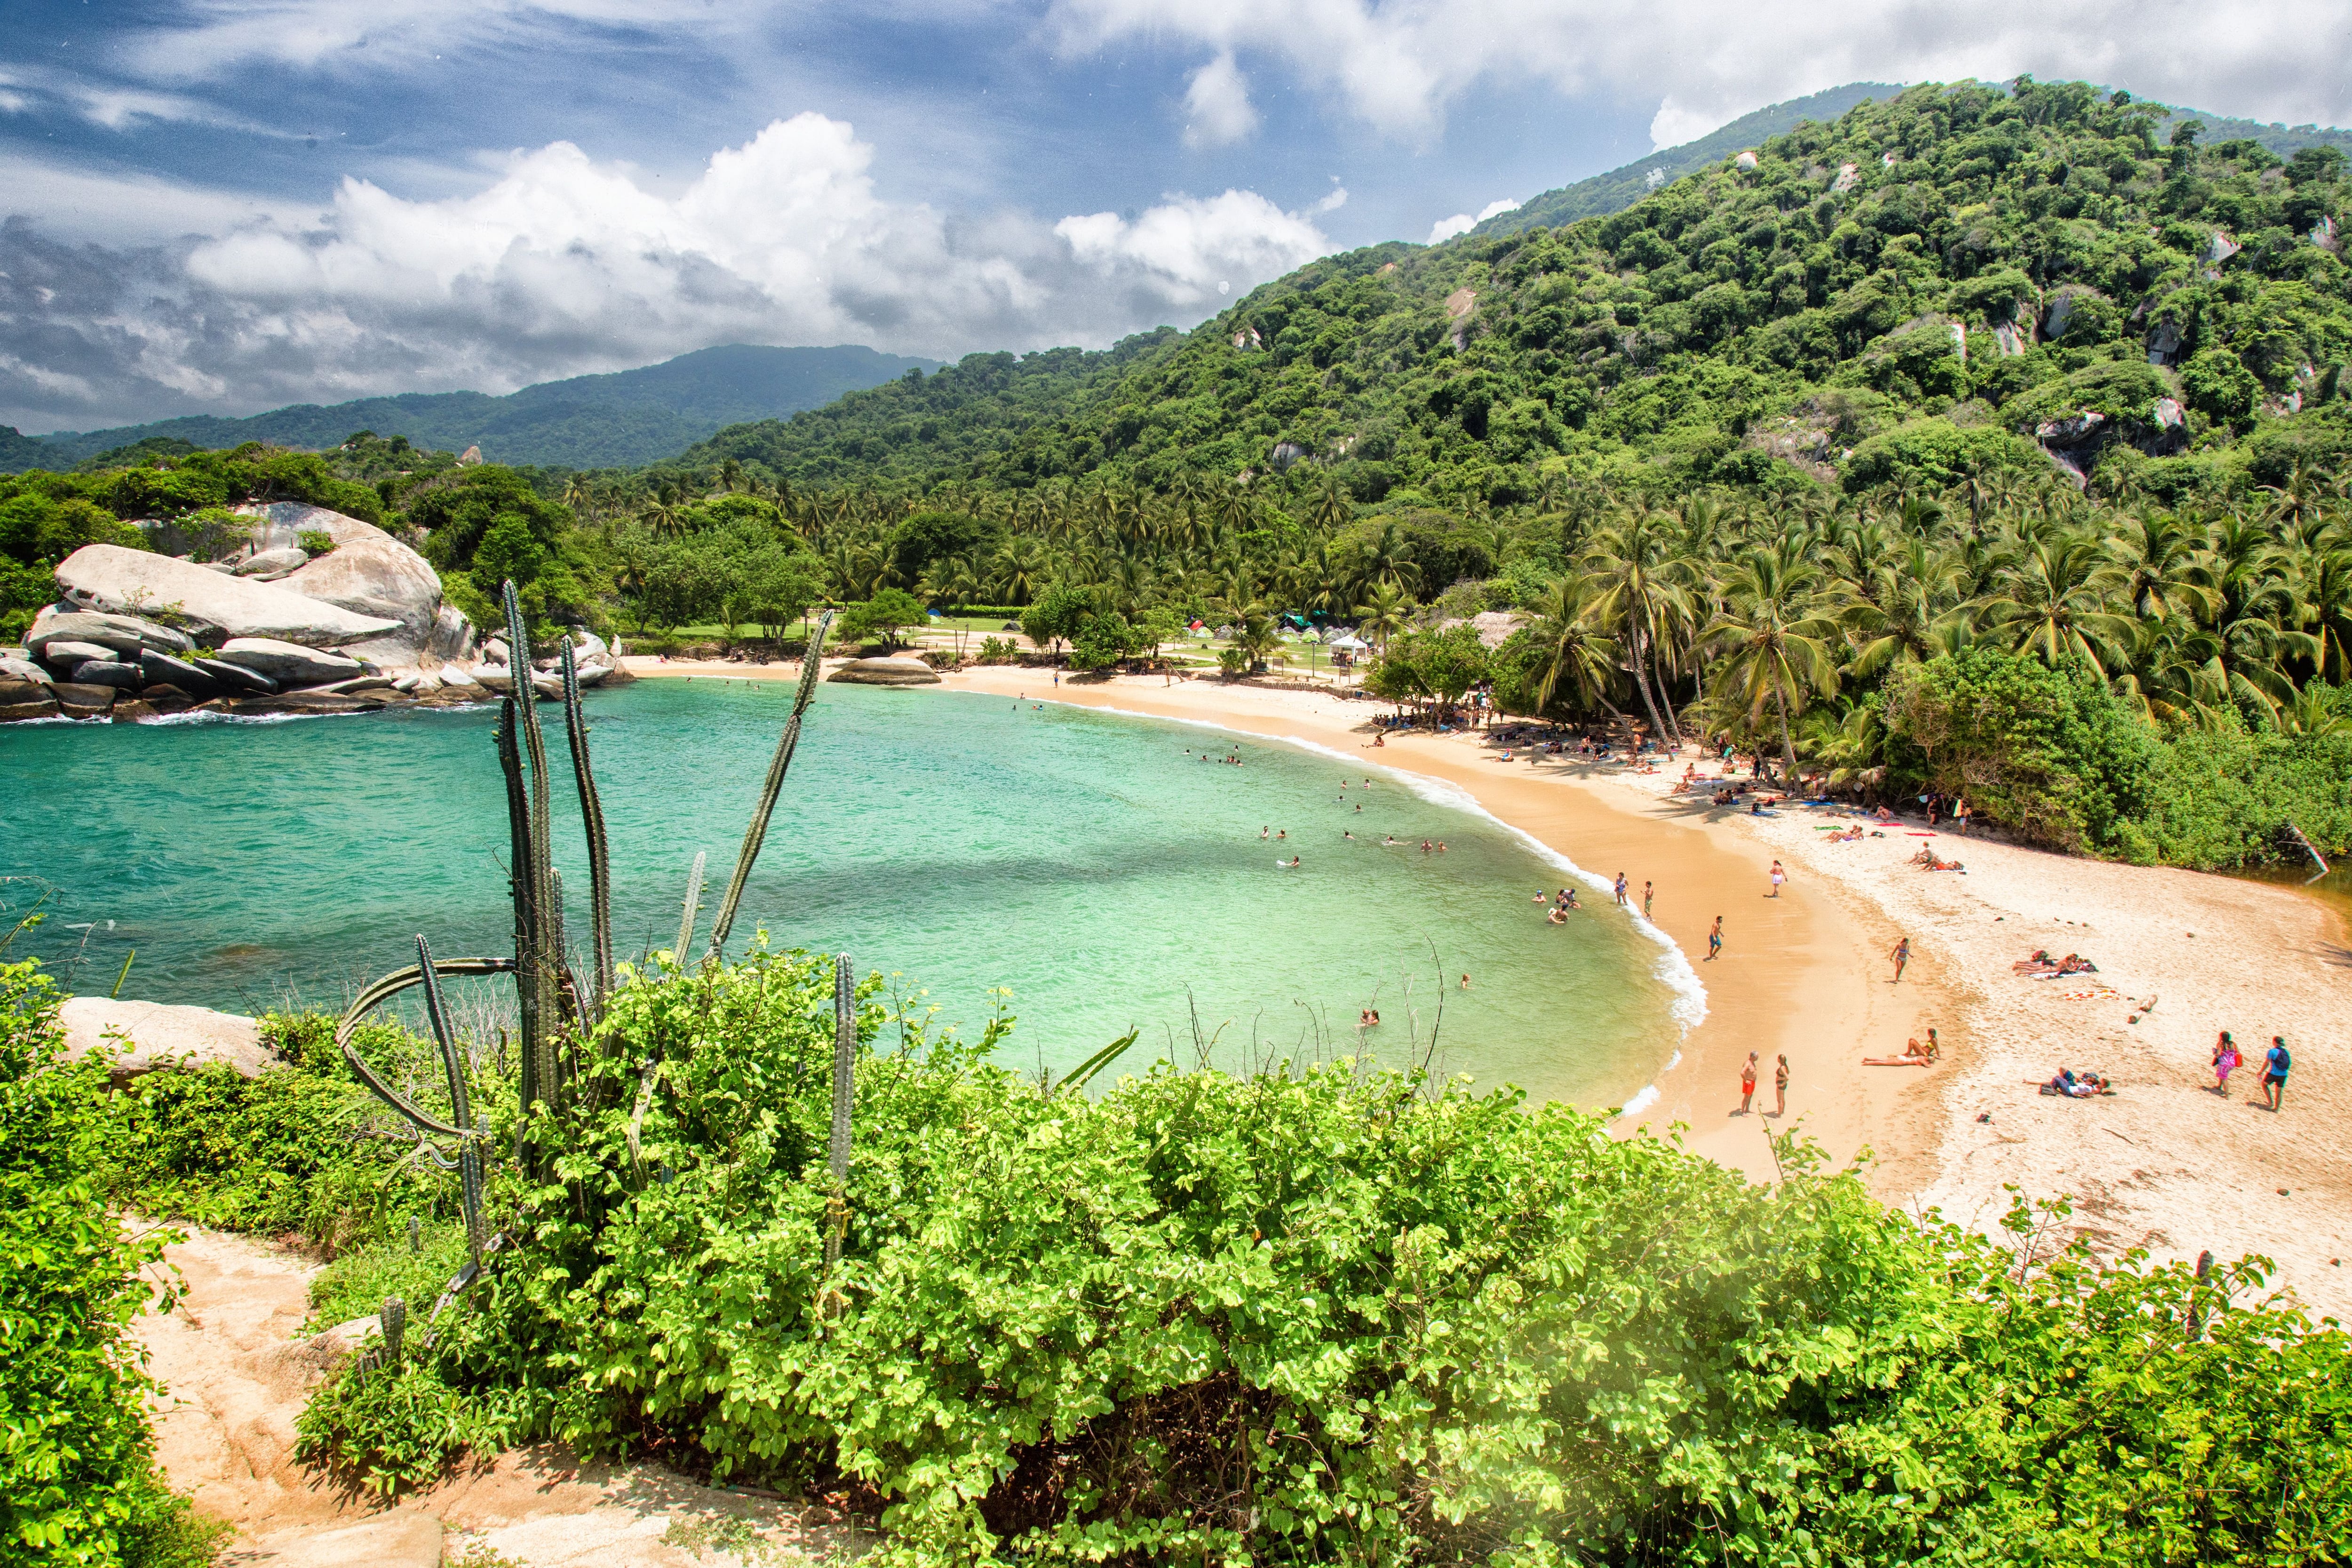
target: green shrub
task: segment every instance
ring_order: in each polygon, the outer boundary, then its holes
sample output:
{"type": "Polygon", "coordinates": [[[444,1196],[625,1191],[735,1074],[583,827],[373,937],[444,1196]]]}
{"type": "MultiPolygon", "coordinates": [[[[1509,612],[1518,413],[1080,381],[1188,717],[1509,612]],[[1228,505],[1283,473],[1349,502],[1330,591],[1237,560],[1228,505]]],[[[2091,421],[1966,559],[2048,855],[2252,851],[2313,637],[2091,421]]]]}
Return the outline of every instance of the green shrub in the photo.
{"type": "Polygon", "coordinates": [[[34,963],[0,964],[0,1564],[68,1563],[101,1568],[177,1568],[209,1562],[217,1530],[196,1521],[154,1471],[145,1402],[154,1388],[125,1326],[152,1301],[143,1271],[156,1267],[168,1235],[152,1229],[135,1239],[124,1234],[89,1174],[106,1135],[107,1079],[102,1064],[59,1065],[58,994],[34,963]]]}
{"type": "Polygon", "coordinates": [[[299,531],[297,542],[301,549],[313,558],[331,553],[337,546],[333,536],[328,531],[306,530],[299,531]]]}
{"type": "Polygon", "coordinates": [[[432,1348],[395,1369],[349,1368],[303,1418],[304,1450],[378,1491],[428,1481],[466,1448],[544,1436],[597,1451],[652,1448],[719,1477],[865,1482],[885,1499],[883,1563],[1172,1561],[1827,1563],[2332,1561],[2352,1547],[2342,1458],[2352,1437],[2352,1344],[2259,1295],[2257,1262],[2213,1277],[2047,1248],[2064,1207],[2013,1211],[2001,1244],[1887,1210],[1792,1140],[1775,1141],[1784,1180],[1765,1187],[1654,1138],[1614,1139],[1601,1117],[1349,1065],[1244,1078],[1151,1068],[1096,1098],[1052,1090],[991,1064],[998,1030],[965,1047],[861,999],[848,1227],[840,1265],[825,1272],[830,963],[759,952],[733,968],[624,978],[581,1090],[599,1109],[550,1127],[562,1185],[497,1194],[520,1248],[499,1254],[432,1348]]]}

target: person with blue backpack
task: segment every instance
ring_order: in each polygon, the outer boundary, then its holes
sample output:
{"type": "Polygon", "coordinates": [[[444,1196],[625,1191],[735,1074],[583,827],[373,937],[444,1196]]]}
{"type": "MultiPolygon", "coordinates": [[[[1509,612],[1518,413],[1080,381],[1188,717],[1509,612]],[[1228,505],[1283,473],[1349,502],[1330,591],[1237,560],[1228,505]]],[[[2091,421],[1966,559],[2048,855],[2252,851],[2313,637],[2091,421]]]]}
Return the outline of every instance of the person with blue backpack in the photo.
{"type": "Polygon", "coordinates": [[[2275,1113],[2282,1108],[2284,1089],[2292,1064],[2291,1054],[2282,1037],[2274,1036],[2265,1058],[2265,1068],[2262,1083],[2267,1107],[2275,1113]]]}

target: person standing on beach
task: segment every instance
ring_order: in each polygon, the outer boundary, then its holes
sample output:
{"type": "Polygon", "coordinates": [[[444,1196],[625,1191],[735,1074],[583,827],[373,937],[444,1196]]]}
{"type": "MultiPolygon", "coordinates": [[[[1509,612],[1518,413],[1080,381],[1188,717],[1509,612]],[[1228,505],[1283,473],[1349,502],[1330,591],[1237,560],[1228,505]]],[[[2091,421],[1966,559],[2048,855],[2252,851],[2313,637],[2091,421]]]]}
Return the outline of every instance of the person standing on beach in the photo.
{"type": "Polygon", "coordinates": [[[1890,952],[1890,959],[1895,967],[1894,984],[1899,984],[1910,955],[1910,944],[1906,934],[1890,952]]]}
{"type": "Polygon", "coordinates": [[[1961,796],[1956,800],[1953,812],[1953,820],[1960,837],[1969,836],[1971,814],[1965,797],[1961,796]]]}
{"type": "Polygon", "coordinates": [[[1772,861],[1769,875],[1771,889],[1769,896],[1777,899],[1780,895],[1780,888],[1787,879],[1787,874],[1781,863],[1777,858],[1772,861]]]}
{"type": "Polygon", "coordinates": [[[2262,1084],[2267,1108],[2275,1113],[2282,1109],[2284,1093],[2292,1064],[2291,1054],[2282,1037],[2274,1036],[2265,1058],[2265,1069],[2262,1084]]]}
{"type": "Polygon", "coordinates": [[[1716,918],[1708,937],[1708,945],[1707,961],[1712,961],[1717,958],[1723,944],[1723,917],[1719,915],[1716,918]]]}
{"type": "Polygon", "coordinates": [[[1628,900],[1628,892],[1629,881],[1626,874],[1621,871],[1616,878],[1614,885],[1614,897],[1616,904],[1620,907],[1626,907],[1628,900]]]}
{"type": "Polygon", "coordinates": [[[1643,898],[1643,912],[1645,920],[1650,919],[1654,896],[1654,883],[1645,880],[1643,898]]]}
{"type": "Polygon", "coordinates": [[[2213,1091],[2226,1100],[2228,1077],[2241,1063],[2242,1058],[2230,1032],[2224,1030],[2220,1032],[2210,1063],[2217,1080],[2213,1091]]]}
{"type": "Polygon", "coordinates": [[[1781,1119],[1785,1117],[1786,1094],[1790,1076],[1790,1071],[1785,1054],[1778,1054],[1775,1078],[1776,1100],[1775,1119],[1781,1119]]]}
{"type": "Polygon", "coordinates": [[[1741,1071],[1742,1100],[1738,1114],[1745,1115],[1749,1113],[1753,1096],[1757,1085],[1759,1057],[1758,1053],[1750,1051],[1741,1071]]]}

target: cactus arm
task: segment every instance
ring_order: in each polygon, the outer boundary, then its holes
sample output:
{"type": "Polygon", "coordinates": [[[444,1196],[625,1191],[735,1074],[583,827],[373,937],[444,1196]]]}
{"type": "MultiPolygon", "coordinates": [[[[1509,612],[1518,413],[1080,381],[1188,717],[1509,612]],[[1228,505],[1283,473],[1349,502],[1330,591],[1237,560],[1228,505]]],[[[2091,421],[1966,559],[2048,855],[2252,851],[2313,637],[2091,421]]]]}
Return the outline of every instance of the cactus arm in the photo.
{"type": "Polygon", "coordinates": [[[739,859],[713,927],[709,956],[715,960],[721,955],[750,874],[759,854],[797,742],[804,713],[813,698],[821,671],[822,650],[835,617],[830,609],[820,617],[811,636],[792,710],[767,776],[762,795],[748,826],[739,859]]]}
{"type": "Polygon", "coordinates": [[[591,766],[588,731],[582,707],[573,648],[568,637],[560,654],[567,737],[579,796],[589,859],[590,898],[594,965],[592,1017],[601,1017],[612,989],[614,968],[611,926],[609,852],[605,826],[591,766]]]}
{"type": "Polygon", "coordinates": [[[674,960],[681,968],[685,965],[688,949],[693,938],[707,860],[707,852],[698,850],[694,858],[683,902],[681,922],[677,944],[673,950],[674,960]]]}
{"type": "MultiPolygon", "coordinates": [[[[425,1132],[448,1138],[468,1138],[469,1129],[443,1121],[419,1108],[382,1079],[352,1045],[352,1035],[366,1015],[386,999],[423,982],[423,971],[412,965],[381,978],[362,992],[339,1023],[335,1037],[338,1049],[361,1082],[403,1117],[425,1132]]],[[[517,966],[512,960],[502,958],[434,959],[431,966],[436,976],[512,973],[517,966]]]]}

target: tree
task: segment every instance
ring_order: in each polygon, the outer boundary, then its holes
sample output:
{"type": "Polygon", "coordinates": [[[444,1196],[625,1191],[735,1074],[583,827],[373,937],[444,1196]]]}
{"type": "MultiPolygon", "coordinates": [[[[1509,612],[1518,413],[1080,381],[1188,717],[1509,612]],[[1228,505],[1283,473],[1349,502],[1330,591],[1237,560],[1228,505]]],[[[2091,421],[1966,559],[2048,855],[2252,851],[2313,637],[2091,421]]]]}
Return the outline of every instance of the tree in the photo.
{"type": "Polygon", "coordinates": [[[1023,630],[1034,644],[1058,653],[1063,641],[1074,636],[1094,612],[1091,596],[1071,583],[1056,582],[1049,585],[1022,616],[1023,630]]]}
{"type": "Polygon", "coordinates": [[[1812,696],[1836,690],[1840,677],[1832,649],[1839,630],[1835,618],[1826,612],[1822,571],[1801,556],[1795,540],[1784,540],[1778,550],[1751,552],[1727,584],[1724,605],[1707,629],[1707,636],[1725,654],[1716,676],[1717,697],[1740,703],[1752,725],[1769,701],[1776,711],[1787,781],[1794,782],[1796,764],[1790,724],[1812,696]]]}
{"type": "Polygon", "coordinates": [[[1112,667],[1147,646],[1141,635],[1122,617],[1115,613],[1091,616],[1074,637],[1070,658],[1071,665],[1080,670],[1095,670],[1112,667]]]}
{"type": "Polygon", "coordinates": [[[869,600],[850,605],[843,617],[843,630],[847,637],[858,638],[877,635],[886,649],[897,647],[900,641],[898,634],[908,626],[919,626],[928,624],[929,614],[921,604],[903,589],[885,587],[869,600]]]}

